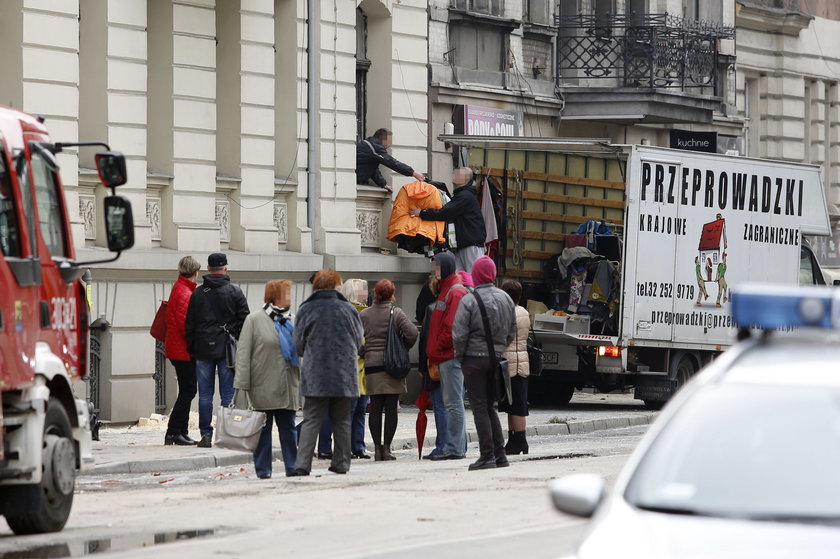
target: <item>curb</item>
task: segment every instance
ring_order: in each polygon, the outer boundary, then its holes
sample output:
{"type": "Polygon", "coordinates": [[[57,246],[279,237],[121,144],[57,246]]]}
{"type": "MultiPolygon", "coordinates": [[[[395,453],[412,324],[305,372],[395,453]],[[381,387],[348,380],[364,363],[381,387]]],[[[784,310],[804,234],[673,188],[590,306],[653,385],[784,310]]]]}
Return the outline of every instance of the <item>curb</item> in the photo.
{"type": "MultiPolygon", "coordinates": [[[[252,463],[252,455],[248,452],[231,454],[145,460],[121,462],[98,466],[82,475],[152,473],[185,471],[248,464],[252,463]]],[[[651,424],[659,413],[649,413],[629,416],[586,420],[531,426],[526,429],[527,435],[535,436],[574,435],[599,431],[651,424]]],[[[415,438],[403,438],[392,441],[392,447],[403,450],[417,449],[417,443],[415,438]]],[[[424,448],[431,448],[435,445],[434,437],[428,435],[424,441],[424,448]]],[[[467,432],[468,442],[474,443],[479,440],[476,431],[467,432]]],[[[281,451],[278,449],[273,451],[274,459],[282,459],[281,451]]]]}

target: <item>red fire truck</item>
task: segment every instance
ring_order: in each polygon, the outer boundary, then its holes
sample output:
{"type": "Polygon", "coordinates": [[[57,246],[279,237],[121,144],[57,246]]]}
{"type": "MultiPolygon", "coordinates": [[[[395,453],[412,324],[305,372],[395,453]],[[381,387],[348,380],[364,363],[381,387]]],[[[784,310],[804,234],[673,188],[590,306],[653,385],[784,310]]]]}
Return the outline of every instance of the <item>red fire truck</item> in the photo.
{"type": "Polygon", "coordinates": [[[82,276],[87,265],[116,260],[120,252],[134,245],[132,210],[127,200],[114,194],[114,188],[126,182],[125,156],[98,142],[53,143],[41,118],[0,106],[0,398],[0,514],[4,515],[11,529],[18,534],[61,531],[71,510],[76,473],[93,466],[88,404],[75,396],[71,386],[86,376],[88,367],[88,305],[82,276]],[[68,213],[55,154],[70,146],[102,146],[107,150],[95,156],[101,182],[112,192],[103,198],[104,222],[108,249],[118,254],[98,261],[76,262],[68,213]]]}

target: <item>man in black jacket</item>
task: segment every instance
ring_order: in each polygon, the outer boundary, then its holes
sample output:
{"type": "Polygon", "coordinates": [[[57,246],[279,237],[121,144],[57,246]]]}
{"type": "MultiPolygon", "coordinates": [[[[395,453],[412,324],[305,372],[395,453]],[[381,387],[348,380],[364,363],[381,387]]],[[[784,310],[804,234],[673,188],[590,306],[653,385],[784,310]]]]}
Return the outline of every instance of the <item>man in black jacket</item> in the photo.
{"type": "Polygon", "coordinates": [[[426,220],[448,222],[448,228],[449,243],[457,262],[457,270],[471,272],[473,263],[476,259],[485,254],[485,245],[486,233],[484,220],[478,200],[477,191],[473,184],[473,174],[471,168],[463,167],[456,169],[453,173],[453,186],[454,190],[452,199],[440,209],[427,209],[411,208],[410,215],[426,220]]]}
{"type": "Polygon", "coordinates": [[[357,184],[367,184],[371,178],[376,185],[389,191],[393,191],[377,167],[381,164],[405,176],[412,176],[418,180],[424,180],[424,176],[414,170],[408,165],[393,158],[387,151],[392,142],[393,134],[391,130],[384,128],[380,128],[370,137],[357,143],[357,161],[356,166],[357,184]]]}
{"type": "Polygon", "coordinates": [[[208,258],[208,274],[203,277],[203,284],[197,287],[191,297],[186,316],[185,331],[187,350],[196,361],[196,371],[199,399],[199,426],[201,439],[197,446],[207,448],[212,447],[212,407],[215,390],[215,374],[218,369],[220,402],[227,407],[234,394],[233,383],[234,373],[226,362],[225,349],[229,333],[238,339],[245,319],[249,313],[247,301],[240,288],[231,284],[227,271],[227,259],[224,253],[213,253],[208,258]]]}

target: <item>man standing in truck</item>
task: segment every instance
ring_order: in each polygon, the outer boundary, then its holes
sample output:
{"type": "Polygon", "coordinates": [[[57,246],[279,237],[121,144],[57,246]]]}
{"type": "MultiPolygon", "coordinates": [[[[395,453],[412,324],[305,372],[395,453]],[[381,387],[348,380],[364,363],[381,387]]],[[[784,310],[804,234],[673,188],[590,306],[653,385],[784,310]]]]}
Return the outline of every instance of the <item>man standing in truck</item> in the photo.
{"type": "Polygon", "coordinates": [[[458,271],[471,272],[474,261],[485,254],[486,229],[476,190],[473,183],[473,171],[467,167],[457,168],[453,173],[453,198],[440,209],[426,209],[414,208],[410,209],[410,215],[424,220],[437,221],[446,221],[448,225],[448,239],[451,250],[456,258],[458,271]]]}
{"type": "Polygon", "coordinates": [[[222,253],[212,253],[208,258],[208,274],[203,277],[203,284],[195,289],[191,297],[186,316],[185,331],[188,352],[195,358],[199,400],[199,426],[201,437],[198,447],[211,448],[213,429],[211,425],[213,399],[215,392],[215,377],[218,369],[221,404],[227,407],[233,396],[233,372],[226,363],[225,354],[228,332],[238,339],[243,323],[249,312],[247,301],[240,288],[230,283],[230,278],[227,274],[227,256],[222,253]]]}

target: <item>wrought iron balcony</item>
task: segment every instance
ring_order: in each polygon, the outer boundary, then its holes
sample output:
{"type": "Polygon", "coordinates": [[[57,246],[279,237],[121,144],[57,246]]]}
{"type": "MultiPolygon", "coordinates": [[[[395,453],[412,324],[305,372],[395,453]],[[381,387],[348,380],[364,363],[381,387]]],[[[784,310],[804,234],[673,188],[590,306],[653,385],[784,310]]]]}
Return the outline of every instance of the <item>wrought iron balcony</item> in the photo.
{"type": "Polygon", "coordinates": [[[639,88],[671,88],[708,95],[716,95],[718,76],[718,39],[734,39],[734,27],[721,24],[685,19],[667,14],[581,14],[573,16],[556,17],[556,23],[559,28],[557,46],[557,81],[562,85],[577,83],[581,85],[639,88]]]}

